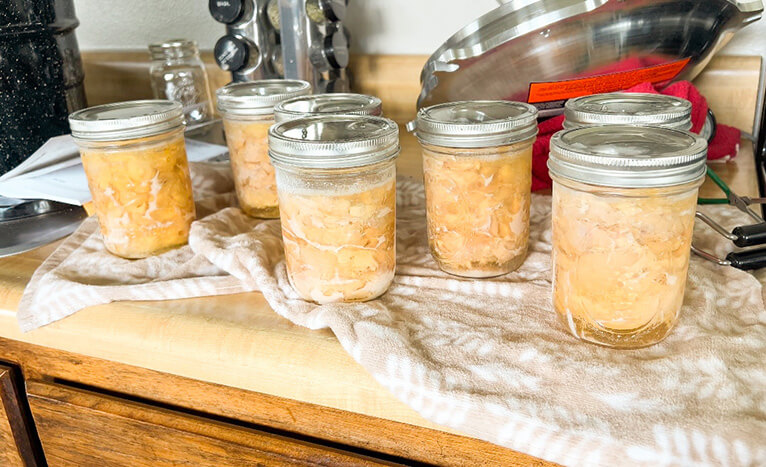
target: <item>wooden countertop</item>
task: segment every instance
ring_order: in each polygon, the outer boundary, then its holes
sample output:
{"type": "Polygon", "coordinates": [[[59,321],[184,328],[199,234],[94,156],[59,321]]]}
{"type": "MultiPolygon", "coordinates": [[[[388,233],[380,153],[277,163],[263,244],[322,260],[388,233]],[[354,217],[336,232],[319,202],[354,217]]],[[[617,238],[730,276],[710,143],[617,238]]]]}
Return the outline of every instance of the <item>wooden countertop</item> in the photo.
{"type": "MultiPolygon", "coordinates": [[[[272,311],[260,293],[253,293],[158,302],[121,302],[84,309],[67,318],[26,334],[21,334],[16,323],[15,312],[24,289],[34,271],[58,244],[52,244],[27,253],[0,260],[0,337],[6,338],[203,381],[277,396],[448,432],[454,431],[429,422],[388,392],[345,352],[329,330],[312,331],[292,324],[272,311]]],[[[358,58],[357,78],[364,78],[366,68],[377,73],[365,81],[362,91],[375,94],[390,92],[390,84],[397,75],[390,66],[381,67],[387,60],[407,69],[407,79],[415,78],[423,58],[358,58]]],[[[733,162],[713,165],[714,169],[740,195],[758,195],[752,147],[745,140],[738,157],[733,162]]],[[[708,88],[720,78],[717,74],[746,69],[748,74],[744,79],[749,83],[757,82],[761,62],[747,56],[731,60],[725,59],[702,78],[701,87],[708,88]]],[[[401,131],[402,151],[398,164],[400,174],[421,178],[421,165],[418,142],[405,131],[401,131]]],[[[710,106],[720,105],[719,121],[726,122],[729,117],[743,111],[741,107],[724,108],[722,103],[732,102],[728,95],[714,96],[710,106]]],[[[406,121],[411,96],[391,108],[399,123],[406,121]]],[[[705,183],[701,196],[721,196],[712,184],[705,183]]],[[[409,84],[394,88],[409,94],[418,87],[409,84]]],[[[734,86],[738,80],[726,79],[727,85],[734,86]]]]}
{"type": "MultiPolygon", "coordinates": [[[[0,336],[11,339],[191,378],[416,425],[450,431],[426,420],[383,388],[345,352],[329,330],[313,331],[292,324],[272,311],[260,293],[253,293],[158,302],[121,302],[88,308],[62,320],[26,334],[21,334],[16,323],[15,311],[24,288],[34,271],[54,248],[54,244],[21,255],[0,259],[0,336]]],[[[715,169],[739,194],[757,194],[752,150],[747,145],[733,162],[715,165],[715,169]]],[[[398,162],[400,174],[420,177],[421,165],[417,141],[405,131],[402,135],[403,150],[398,162]]],[[[706,185],[703,190],[704,196],[718,196],[714,187],[706,185]]]]}

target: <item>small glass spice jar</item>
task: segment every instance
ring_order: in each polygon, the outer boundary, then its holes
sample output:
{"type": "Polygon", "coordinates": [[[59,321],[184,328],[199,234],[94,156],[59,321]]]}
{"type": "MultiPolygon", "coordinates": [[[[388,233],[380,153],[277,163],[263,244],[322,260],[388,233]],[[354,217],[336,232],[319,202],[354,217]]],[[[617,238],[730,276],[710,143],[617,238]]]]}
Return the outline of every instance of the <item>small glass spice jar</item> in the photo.
{"type": "Polygon", "coordinates": [[[583,340],[615,348],[635,348],[651,345],[662,340],[676,323],[684,294],[698,191],[705,175],[707,144],[704,139],[685,131],[653,127],[614,125],[565,130],[553,135],[548,165],[553,184],[552,220],[553,268],[553,300],[555,311],[572,334],[583,340]]]}
{"type": "Polygon", "coordinates": [[[301,117],[316,115],[339,114],[382,116],[382,101],[376,97],[362,94],[344,93],[332,93],[298,97],[287,100],[275,106],[275,119],[277,123],[301,117]]]}
{"type": "Polygon", "coordinates": [[[380,117],[344,115],[331,115],[300,118],[274,125],[269,132],[270,156],[276,170],[282,231],[288,276],[293,287],[302,298],[319,303],[369,300],[384,294],[393,280],[395,267],[395,244],[396,176],[395,159],[399,152],[398,127],[393,121],[380,117]]]}
{"type": "Polygon", "coordinates": [[[185,146],[182,104],[161,100],[141,100],[96,106],[78,111],[69,116],[72,135],[79,147],[105,246],[111,253],[126,258],[144,258],[187,243],[190,226],[195,217],[195,208],[185,146]]]}
{"type": "Polygon", "coordinates": [[[682,130],[690,130],[692,126],[691,116],[692,108],[691,103],[684,99],[672,96],[646,93],[615,92],[584,96],[568,100],[565,105],[565,119],[563,125],[564,129],[578,128],[587,126],[608,125],[637,125],[654,126],[682,130]]]}
{"type": "Polygon", "coordinates": [[[240,206],[244,212],[250,216],[260,218],[279,218],[279,212],[274,170],[268,158],[268,130],[274,123],[274,107],[285,99],[311,94],[311,86],[307,81],[275,79],[230,84],[217,90],[217,107],[223,119],[224,130],[229,150],[236,191],[240,206]]]}
{"type": "Polygon", "coordinates": [[[513,271],[523,263],[527,253],[529,232],[532,149],[537,132],[537,110],[529,104],[505,101],[467,101],[442,104],[422,109],[407,129],[414,132],[422,145],[426,198],[428,240],[432,254],[442,270],[454,275],[476,278],[493,277],[513,271]]]}

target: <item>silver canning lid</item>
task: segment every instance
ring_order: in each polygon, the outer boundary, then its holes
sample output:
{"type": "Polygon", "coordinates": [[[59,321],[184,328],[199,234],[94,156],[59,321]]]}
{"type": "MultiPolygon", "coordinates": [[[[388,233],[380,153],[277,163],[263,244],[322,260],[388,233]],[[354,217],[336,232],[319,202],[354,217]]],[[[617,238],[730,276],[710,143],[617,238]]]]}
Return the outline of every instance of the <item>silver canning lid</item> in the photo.
{"type": "Polygon", "coordinates": [[[182,104],[166,100],[136,100],[95,106],[77,111],[69,115],[69,120],[72,136],[81,140],[96,141],[108,141],[125,140],[146,137],[161,134],[184,126],[182,104]]]}
{"type": "Polygon", "coordinates": [[[324,114],[346,114],[380,116],[382,112],[382,101],[376,97],[362,94],[344,93],[334,93],[330,94],[320,94],[309,96],[302,96],[289,99],[278,104],[274,110],[276,123],[301,117],[324,114]]]}
{"type": "Polygon", "coordinates": [[[275,106],[285,100],[295,97],[311,94],[311,84],[301,80],[271,79],[239,83],[232,83],[216,90],[218,111],[222,114],[227,114],[235,116],[243,116],[266,115],[273,114],[275,106]]]}
{"type": "Polygon", "coordinates": [[[550,145],[549,172],[553,175],[591,185],[630,188],[642,188],[672,186],[691,182],[704,176],[706,169],[707,143],[704,139],[686,131],[648,126],[611,125],[564,130],[553,135],[550,145]]]}
{"type": "Polygon", "coordinates": [[[692,105],[689,101],[676,97],[656,94],[615,92],[585,96],[568,100],[565,105],[565,114],[564,129],[575,128],[592,125],[610,125],[614,124],[658,126],[683,130],[690,130],[692,125],[691,118],[692,105]]]}
{"type": "Polygon", "coordinates": [[[400,151],[398,126],[391,120],[382,117],[350,115],[323,115],[295,119],[276,124],[269,130],[269,155],[273,163],[306,168],[329,169],[359,167],[374,164],[395,158],[400,151]]]}
{"type": "Polygon", "coordinates": [[[537,109],[533,106],[525,103],[497,100],[486,101],[464,101],[439,104],[418,110],[416,119],[407,125],[408,131],[413,132],[422,143],[446,147],[467,148],[476,148],[506,145],[518,142],[534,137],[537,133],[537,109]]]}

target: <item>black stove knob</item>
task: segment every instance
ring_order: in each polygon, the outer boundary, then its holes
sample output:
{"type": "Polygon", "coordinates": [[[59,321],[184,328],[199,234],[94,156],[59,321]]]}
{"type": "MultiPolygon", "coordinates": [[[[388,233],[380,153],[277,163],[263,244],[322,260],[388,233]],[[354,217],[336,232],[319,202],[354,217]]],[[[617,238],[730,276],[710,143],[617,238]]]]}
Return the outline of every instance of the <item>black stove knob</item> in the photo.
{"type": "Polygon", "coordinates": [[[242,16],[245,9],[244,4],[244,0],[209,0],[209,9],[211,14],[216,21],[226,24],[232,24],[238,21],[242,16]]]}
{"type": "Polygon", "coordinates": [[[333,68],[339,69],[348,67],[349,61],[349,54],[348,43],[345,35],[342,30],[336,30],[324,38],[324,53],[328,63],[333,68]]]}
{"type": "Polygon", "coordinates": [[[220,38],[214,46],[214,55],[217,63],[223,71],[235,72],[240,70],[245,67],[249,60],[251,47],[244,41],[232,35],[227,35],[220,38]]]}

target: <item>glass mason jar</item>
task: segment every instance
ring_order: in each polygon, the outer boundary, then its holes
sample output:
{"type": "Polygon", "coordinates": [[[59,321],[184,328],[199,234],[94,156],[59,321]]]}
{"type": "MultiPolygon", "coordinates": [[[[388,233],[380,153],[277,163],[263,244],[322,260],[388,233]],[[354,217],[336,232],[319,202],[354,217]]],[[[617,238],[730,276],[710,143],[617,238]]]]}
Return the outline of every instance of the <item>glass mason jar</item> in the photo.
{"type": "Polygon", "coordinates": [[[160,100],[141,100],[96,106],[72,113],[69,118],[73,138],[78,145],[104,242],[108,251],[123,258],[144,258],[187,243],[190,226],[196,215],[184,138],[183,110],[179,103],[160,100]]]}
{"type": "Polygon", "coordinates": [[[301,117],[305,117],[315,115],[342,114],[382,116],[382,101],[377,97],[359,94],[347,93],[332,93],[298,97],[287,100],[275,106],[275,119],[277,123],[301,117]]]}
{"type": "Polygon", "coordinates": [[[279,218],[279,211],[274,170],[269,160],[268,151],[268,130],[274,123],[274,106],[289,98],[311,94],[311,85],[306,81],[274,79],[230,84],[217,90],[218,109],[223,119],[224,130],[229,151],[236,191],[240,206],[247,215],[258,218],[279,218]]]}
{"type": "Polygon", "coordinates": [[[287,270],[290,283],[302,298],[319,303],[369,300],[384,294],[393,280],[395,267],[396,157],[399,153],[398,128],[393,121],[380,117],[344,115],[301,117],[271,127],[269,138],[271,160],[275,167],[287,270]]]}
{"type": "Polygon", "coordinates": [[[615,92],[584,96],[568,100],[565,105],[565,119],[563,125],[564,129],[568,129],[599,125],[637,125],[654,126],[682,130],[690,130],[692,126],[691,116],[692,108],[691,103],[684,99],[672,96],[646,93],[615,92]]]}
{"type": "Polygon", "coordinates": [[[425,184],[428,240],[433,257],[443,271],[455,275],[474,278],[486,278],[508,273],[518,268],[524,261],[528,249],[531,178],[532,148],[537,132],[537,110],[529,104],[505,101],[468,101],[442,104],[422,109],[408,128],[416,134],[422,146],[425,184]]]}
{"type": "Polygon", "coordinates": [[[190,127],[212,120],[214,115],[213,102],[210,92],[208,78],[204,64],[200,57],[197,43],[190,40],[179,39],[149,45],[152,62],[150,69],[151,85],[155,99],[165,99],[182,103],[186,125],[190,127]]]}
{"type": "Polygon", "coordinates": [[[553,183],[552,219],[553,297],[554,308],[564,325],[579,339],[615,348],[635,348],[651,345],[663,339],[675,324],[683,301],[698,192],[706,171],[707,142],[702,138],[685,131],[653,127],[613,125],[564,130],[552,136],[548,165],[553,183]]]}

